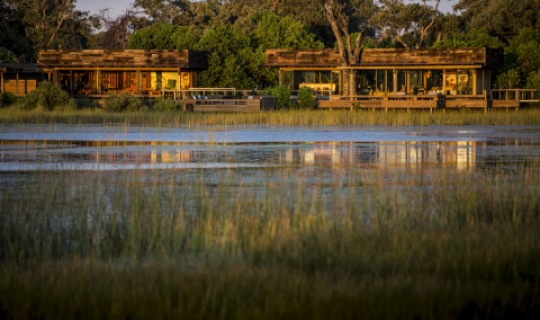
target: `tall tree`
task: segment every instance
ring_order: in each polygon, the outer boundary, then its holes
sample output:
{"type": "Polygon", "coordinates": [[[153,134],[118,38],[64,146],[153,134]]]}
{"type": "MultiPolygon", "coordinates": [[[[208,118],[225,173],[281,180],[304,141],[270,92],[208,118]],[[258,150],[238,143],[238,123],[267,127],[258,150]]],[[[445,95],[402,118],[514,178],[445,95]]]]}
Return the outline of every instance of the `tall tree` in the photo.
{"type": "Polygon", "coordinates": [[[434,0],[434,6],[428,5],[427,0],[422,0],[422,3],[407,3],[403,0],[378,0],[382,5],[381,9],[374,18],[370,21],[380,29],[381,39],[392,38],[397,42],[407,49],[414,48],[418,49],[423,47],[425,38],[434,24],[436,19],[440,14],[439,10],[440,0],[434,0]]]}
{"type": "Polygon", "coordinates": [[[491,34],[504,38],[508,41],[514,36],[518,34],[521,29],[526,28],[531,28],[540,31],[540,1],[536,0],[460,0],[453,8],[460,11],[462,16],[466,21],[470,29],[485,29],[491,34]]]}
{"type": "Polygon", "coordinates": [[[276,14],[269,12],[262,13],[256,18],[257,24],[253,32],[254,37],[258,44],[260,46],[264,49],[284,48],[293,49],[323,49],[323,44],[315,39],[314,35],[309,33],[305,25],[300,22],[295,20],[290,17],[282,17],[276,14]]]}
{"type": "Polygon", "coordinates": [[[198,41],[198,37],[189,26],[178,26],[166,23],[154,23],[154,24],[136,31],[131,35],[129,37],[128,44],[128,48],[133,49],[144,49],[149,50],[153,49],[166,50],[174,50],[192,49],[198,41]]]}
{"type": "MultiPolygon", "coordinates": [[[[359,62],[362,50],[362,44],[365,34],[369,28],[368,22],[370,17],[376,12],[376,7],[372,0],[343,1],[345,0],[323,0],[326,17],[331,27],[337,43],[342,65],[344,67],[349,67],[359,62]]],[[[344,83],[343,94],[351,96],[355,94],[355,79],[353,70],[345,71],[346,77],[348,73],[349,83],[344,83]]]]}
{"type": "Polygon", "coordinates": [[[142,17],[140,12],[132,8],[128,8],[124,13],[114,18],[110,18],[108,14],[108,9],[102,10],[99,15],[99,18],[104,29],[97,37],[97,46],[105,49],[114,50],[123,50],[127,49],[129,36],[135,31],[145,27],[150,24],[145,17],[142,17]]]}
{"type": "Polygon", "coordinates": [[[198,30],[202,33],[203,31],[211,29],[214,25],[220,24],[218,20],[218,16],[220,15],[222,4],[222,0],[207,0],[201,1],[189,2],[187,13],[188,15],[187,21],[189,21],[188,25],[198,30]]]}
{"type": "Polygon", "coordinates": [[[0,0],[0,61],[9,63],[19,61],[23,62],[32,58],[34,55],[32,44],[28,40],[25,33],[25,26],[23,22],[23,13],[15,10],[4,0],[0,0]]]}
{"type": "Polygon", "coordinates": [[[52,48],[56,47],[59,33],[62,28],[69,19],[73,18],[75,11],[75,0],[7,0],[13,9],[22,13],[23,17],[23,21],[26,27],[26,36],[32,40],[37,50],[52,48]]]}
{"type": "Polygon", "coordinates": [[[165,22],[178,24],[182,23],[181,18],[185,14],[188,7],[188,2],[190,1],[184,0],[135,0],[134,7],[143,9],[144,13],[149,16],[152,21],[164,23],[165,22]]]}

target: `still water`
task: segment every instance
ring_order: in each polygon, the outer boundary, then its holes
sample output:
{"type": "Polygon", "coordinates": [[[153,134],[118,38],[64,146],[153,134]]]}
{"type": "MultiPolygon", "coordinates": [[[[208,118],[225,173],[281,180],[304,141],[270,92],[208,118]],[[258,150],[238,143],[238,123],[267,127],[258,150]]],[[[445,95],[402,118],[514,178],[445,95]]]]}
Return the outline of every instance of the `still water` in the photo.
{"type": "Polygon", "coordinates": [[[92,215],[91,222],[121,212],[136,212],[141,208],[155,208],[162,213],[183,212],[195,215],[213,205],[216,211],[240,207],[245,214],[261,214],[261,204],[274,208],[305,211],[316,199],[318,208],[329,214],[355,209],[354,203],[369,208],[388,201],[377,197],[381,186],[397,197],[392,201],[408,203],[419,194],[436,192],[442,176],[465,176],[467,183],[484,183],[486,177],[503,175],[505,180],[522,184],[525,177],[538,174],[540,166],[540,127],[466,126],[393,127],[379,126],[351,127],[292,127],[258,126],[229,127],[207,126],[172,128],[155,128],[128,126],[0,126],[0,202],[6,203],[13,210],[39,213],[47,208],[54,225],[71,231],[70,219],[53,217],[60,216],[80,217],[81,211],[92,215]]]}
{"type": "Polygon", "coordinates": [[[0,172],[65,171],[98,171],[200,169],[238,169],[289,168],[357,169],[376,170],[385,169],[398,170],[407,169],[448,168],[458,170],[480,170],[494,166],[516,167],[540,162],[540,126],[412,126],[304,127],[253,126],[232,127],[206,126],[171,128],[156,128],[136,126],[68,126],[64,125],[16,126],[0,126],[0,172]]]}

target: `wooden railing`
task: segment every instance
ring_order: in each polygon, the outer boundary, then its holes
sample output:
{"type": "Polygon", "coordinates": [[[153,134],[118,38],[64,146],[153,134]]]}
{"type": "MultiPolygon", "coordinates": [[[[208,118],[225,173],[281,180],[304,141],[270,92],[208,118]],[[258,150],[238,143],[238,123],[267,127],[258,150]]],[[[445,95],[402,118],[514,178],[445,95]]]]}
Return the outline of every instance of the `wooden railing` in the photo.
{"type": "Polygon", "coordinates": [[[261,99],[184,99],[184,108],[186,111],[213,112],[219,112],[223,111],[232,112],[253,112],[261,110],[261,99]]]}
{"type": "Polygon", "coordinates": [[[176,100],[179,99],[191,99],[195,98],[200,99],[204,99],[210,97],[232,97],[236,96],[237,89],[233,88],[189,88],[191,89],[175,90],[171,90],[167,89],[161,90],[162,95],[176,100]]]}
{"type": "Polygon", "coordinates": [[[521,102],[540,102],[540,90],[532,89],[495,89],[491,91],[493,101],[494,100],[517,100],[521,102]]]}

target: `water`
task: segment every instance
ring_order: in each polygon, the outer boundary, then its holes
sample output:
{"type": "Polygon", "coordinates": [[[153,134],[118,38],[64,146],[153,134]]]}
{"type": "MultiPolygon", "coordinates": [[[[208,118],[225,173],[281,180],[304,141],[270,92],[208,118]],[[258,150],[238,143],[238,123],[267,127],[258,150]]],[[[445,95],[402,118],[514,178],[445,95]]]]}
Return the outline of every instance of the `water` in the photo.
{"type": "Polygon", "coordinates": [[[520,166],[540,161],[540,127],[532,126],[517,127],[511,126],[447,126],[397,127],[375,126],[343,127],[297,127],[253,126],[235,127],[207,126],[172,128],[154,128],[134,126],[68,126],[64,125],[22,126],[0,126],[0,172],[63,171],[171,170],[176,169],[262,169],[279,167],[352,169],[357,168],[370,169],[451,168],[457,170],[475,170],[493,166],[520,166]]]}
{"type": "MultiPolygon", "coordinates": [[[[282,212],[310,211],[313,199],[317,201],[316,208],[330,215],[383,205],[388,199],[378,197],[381,187],[391,189],[392,200],[410,205],[409,199],[422,195],[421,199],[428,199],[437,190],[441,175],[464,174],[471,181],[484,182],[483,177],[504,174],[506,179],[523,185],[524,176],[537,174],[540,164],[540,127],[468,126],[393,127],[377,126],[355,127],[292,127],[258,126],[231,127],[209,126],[170,128],[111,126],[55,126],[0,126],[0,202],[5,203],[6,218],[29,217],[33,223],[41,223],[42,212],[48,212],[44,221],[47,231],[61,233],[72,228],[72,223],[87,213],[87,224],[96,224],[103,219],[121,214],[127,222],[132,212],[158,212],[166,215],[180,212],[194,216],[206,210],[227,213],[234,209],[246,214],[262,215],[261,207],[282,212]]],[[[451,178],[444,183],[456,183],[451,178]]]]}

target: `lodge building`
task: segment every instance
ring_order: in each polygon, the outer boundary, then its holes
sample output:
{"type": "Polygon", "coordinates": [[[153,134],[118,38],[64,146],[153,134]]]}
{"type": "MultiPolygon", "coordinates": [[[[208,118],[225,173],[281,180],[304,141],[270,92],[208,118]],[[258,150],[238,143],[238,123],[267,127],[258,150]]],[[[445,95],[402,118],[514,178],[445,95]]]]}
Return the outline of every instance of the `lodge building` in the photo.
{"type": "Polygon", "coordinates": [[[359,62],[349,66],[344,66],[337,51],[331,49],[317,50],[287,50],[279,49],[266,51],[266,65],[279,68],[279,83],[294,90],[306,87],[311,88],[322,97],[329,97],[328,101],[322,100],[318,107],[351,107],[352,103],[364,107],[429,107],[429,108],[458,106],[487,108],[493,105],[490,94],[492,85],[492,70],[501,67],[503,62],[503,51],[485,48],[463,48],[459,49],[364,49],[359,62]],[[349,79],[351,71],[353,75],[353,82],[349,79]]]}
{"type": "MultiPolygon", "coordinates": [[[[464,107],[476,108],[505,107],[518,107],[520,102],[516,95],[516,99],[494,99],[492,84],[493,71],[503,64],[503,50],[483,48],[461,48],[457,49],[364,49],[357,64],[343,66],[338,52],[332,49],[308,50],[271,49],[266,51],[266,65],[279,69],[279,84],[294,91],[306,87],[312,88],[318,96],[318,108],[362,107],[367,108],[441,108],[464,107]]],[[[172,98],[190,98],[180,93],[199,87],[200,73],[208,68],[207,52],[187,50],[166,51],[160,50],[135,50],[113,51],[96,49],[92,50],[40,50],[37,64],[0,64],[0,93],[7,92],[22,96],[35,89],[40,81],[47,80],[58,84],[71,95],[75,97],[86,96],[96,98],[103,98],[116,93],[127,93],[143,98],[161,96],[168,92],[172,98]]],[[[213,102],[190,101],[194,109],[221,110],[224,105],[230,105],[230,101],[213,102]]],[[[233,111],[244,109],[253,111],[238,100],[233,111]]]]}
{"type": "Polygon", "coordinates": [[[118,51],[96,50],[60,51],[40,51],[38,63],[39,68],[45,73],[50,81],[60,84],[62,88],[74,96],[81,95],[105,95],[123,92],[141,96],[152,96],[161,95],[163,89],[178,90],[197,86],[200,72],[207,69],[207,53],[187,50],[173,51],[145,50],[130,50],[118,51]]]}

